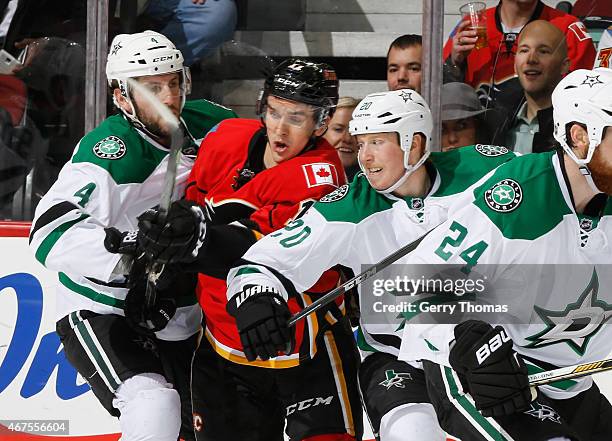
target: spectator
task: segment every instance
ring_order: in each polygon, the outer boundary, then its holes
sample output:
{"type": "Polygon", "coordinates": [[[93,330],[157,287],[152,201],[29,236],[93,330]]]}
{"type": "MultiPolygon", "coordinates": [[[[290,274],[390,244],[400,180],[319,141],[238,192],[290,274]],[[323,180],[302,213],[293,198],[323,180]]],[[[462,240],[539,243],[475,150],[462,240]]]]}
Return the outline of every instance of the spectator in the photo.
{"type": "MultiPolygon", "coordinates": [[[[520,88],[513,71],[514,59],[516,52],[516,40],[519,33],[526,24],[537,19],[548,21],[561,30],[566,39],[571,70],[582,68],[592,68],[595,57],[595,50],[592,40],[583,23],[573,16],[544,5],[541,0],[500,0],[499,5],[486,9],[488,47],[475,50],[476,32],[468,29],[469,21],[461,21],[453,31],[444,48],[445,70],[445,81],[463,81],[475,88],[482,100],[486,100],[487,107],[498,98],[511,100],[520,88]]],[[[513,102],[504,104],[511,107],[513,102]]]]}
{"type": "Polygon", "coordinates": [[[515,68],[520,84],[524,91],[523,99],[509,120],[503,144],[517,152],[524,153],[538,152],[550,150],[554,144],[553,131],[552,104],[552,93],[555,87],[568,72],[570,62],[568,58],[566,42],[562,32],[548,21],[538,20],[528,24],[519,35],[518,49],[515,59],[515,68]]]}
{"type": "Polygon", "coordinates": [[[420,93],[421,89],[421,70],[422,48],[422,36],[414,34],[406,34],[399,37],[392,42],[387,53],[387,82],[389,90],[396,90],[408,88],[412,89],[420,93]]]}
{"type": "Polygon", "coordinates": [[[231,39],[237,24],[237,10],[235,0],[149,0],[144,13],[147,17],[158,21],[160,25],[157,30],[176,43],[177,48],[184,54],[186,64],[190,66],[208,55],[223,42],[231,39]]]}
{"type": "Polygon", "coordinates": [[[491,140],[489,135],[489,131],[483,117],[486,110],[481,104],[474,90],[469,86],[463,83],[457,82],[443,84],[442,91],[442,135],[441,142],[442,152],[465,146],[472,145],[479,143],[485,144],[489,144],[491,140]]]}
{"type": "Polygon", "coordinates": [[[323,137],[335,148],[340,158],[349,182],[359,170],[357,155],[358,150],[355,138],[349,134],[349,121],[351,120],[352,112],[360,101],[352,97],[340,97],[334,114],[330,122],[329,127],[323,137]]]}

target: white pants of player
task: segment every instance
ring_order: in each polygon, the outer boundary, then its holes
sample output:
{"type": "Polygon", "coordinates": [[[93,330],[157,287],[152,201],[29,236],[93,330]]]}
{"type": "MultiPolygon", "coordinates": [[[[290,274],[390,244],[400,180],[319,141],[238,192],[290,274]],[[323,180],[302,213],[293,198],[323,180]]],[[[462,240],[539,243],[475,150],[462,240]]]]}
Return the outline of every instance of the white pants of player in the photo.
{"type": "Polygon", "coordinates": [[[119,441],[177,441],[181,423],[181,405],[178,392],[172,388],[172,384],[166,382],[165,378],[161,375],[153,373],[143,373],[130,378],[122,383],[116,391],[113,406],[122,413],[119,419],[122,435],[119,441]]]}
{"type": "MultiPolygon", "coordinates": [[[[380,441],[446,441],[447,437],[445,433],[439,426],[433,405],[426,403],[411,403],[399,406],[391,410],[382,417],[379,432],[380,441]]],[[[558,437],[548,441],[571,441],[566,437],[558,437]]]]}
{"type": "Polygon", "coordinates": [[[388,412],[382,417],[379,432],[380,441],[446,441],[447,438],[445,432],[440,428],[433,405],[429,403],[410,403],[396,407],[388,412]]]}

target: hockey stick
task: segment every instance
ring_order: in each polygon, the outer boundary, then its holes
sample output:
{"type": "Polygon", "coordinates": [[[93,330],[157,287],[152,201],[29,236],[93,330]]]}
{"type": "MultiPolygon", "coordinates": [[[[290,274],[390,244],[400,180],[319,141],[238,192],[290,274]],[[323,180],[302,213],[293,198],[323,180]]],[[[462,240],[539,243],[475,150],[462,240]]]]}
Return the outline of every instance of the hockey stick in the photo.
{"type": "MultiPolygon", "coordinates": [[[[129,86],[132,87],[147,100],[148,104],[157,112],[170,129],[170,147],[168,155],[168,162],[164,179],[158,212],[159,222],[164,224],[170,205],[175,185],[178,163],[184,140],[183,133],[179,119],[173,114],[167,106],[159,101],[152,92],[138,82],[132,79],[128,79],[129,86]]],[[[163,271],[164,265],[157,262],[151,262],[146,265],[147,281],[145,295],[145,304],[148,309],[154,306],[156,299],[155,287],[157,280],[163,271]]]]}
{"type": "Polygon", "coordinates": [[[530,386],[534,386],[543,385],[562,380],[567,380],[586,376],[605,371],[612,370],[612,359],[605,359],[599,361],[577,365],[565,367],[533,374],[528,376],[530,386]]]}
{"type": "Polygon", "coordinates": [[[294,326],[300,320],[324,306],[328,304],[354,287],[360,284],[382,270],[409,253],[415,250],[425,237],[429,235],[438,226],[436,226],[422,236],[391,254],[375,264],[371,266],[361,273],[347,281],[333,290],[314,301],[309,305],[291,317],[288,321],[287,326],[294,326]]]}

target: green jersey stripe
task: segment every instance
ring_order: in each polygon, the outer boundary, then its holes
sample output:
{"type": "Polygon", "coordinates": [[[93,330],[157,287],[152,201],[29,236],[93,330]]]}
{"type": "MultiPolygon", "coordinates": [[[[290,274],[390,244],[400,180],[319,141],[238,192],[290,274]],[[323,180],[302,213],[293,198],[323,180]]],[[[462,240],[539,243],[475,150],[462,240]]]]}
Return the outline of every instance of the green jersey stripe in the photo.
{"type": "Polygon", "coordinates": [[[45,265],[46,260],[50,252],[53,247],[65,232],[71,227],[77,223],[89,217],[90,216],[86,214],[82,214],[80,217],[72,221],[67,222],[61,225],[54,229],[51,233],[47,235],[38,248],[35,254],[35,258],[42,264],[45,265]]]}
{"type": "Polygon", "coordinates": [[[88,287],[78,284],[72,280],[65,274],[60,272],[59,275],[59,280],[62,285],[76,293],[84,296],[98,303],[101,303],[116,308],[123,309],[125,304],[124,300],[118,299],[96,291],[88,287]]]}

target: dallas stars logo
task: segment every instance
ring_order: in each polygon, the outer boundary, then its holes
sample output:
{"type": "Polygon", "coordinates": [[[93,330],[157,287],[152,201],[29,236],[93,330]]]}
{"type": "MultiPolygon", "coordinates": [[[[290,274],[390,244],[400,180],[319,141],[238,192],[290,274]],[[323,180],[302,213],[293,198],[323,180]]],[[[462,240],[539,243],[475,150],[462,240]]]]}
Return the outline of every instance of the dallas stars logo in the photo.
{"type": "Polygon", "coordinates": [[[319,202],[328,203],[334,202],[340,200],[345,197],[347,193],[348,195],[349,186],[346,184],[340,187],[332,192],[322,197],[319,201],[319,202]]]}
{"type": "Polygon", "coordinates": [[[405,90],[402,90],[399,95],[406,103],[408,100],[412,100],[412,96],[411,98],[412,93],[405,90]]]}
{"type": "Polygon", "coordinates": [[[506,147],[493,145],[475,144],[475,150],[484,156],[489,157],[494,157],[503,155],[508,153],[510,151],[506,147]]]}
{"type": "Polygon", "coordinates": [[[121,43],[122,42],[117,42],[113,47],[111,53],[111,55],[116,55],[118,51],[122,48],[121,43]]]}
{"type": "Polygon", "coordinates": [[[578,355],[584,355],[589,341],[612,316],[612,305],[596,298],[599,288],[597,273],[594,269],[591,280],[576,302],[568,305],[563,311],[551,311],[534,306],[535,310],[546,325],[546,330],[525,338],[532,342],[526,346],[532,348],[546,346],[559,343],[567,343],[578,355]]]}
{"type": "Polygon", "coordinates": [[[486,204],[495,211],[500,212],[508,212],[512,211],[518,207],[522,200],[522,189],[518,183],[511,179],[504,179],[486,191],[484,196],[486,204]]]}
{"type": "Polygon", "coordinates": [[[592,76],[586,75],[586,76],[585,80],[580,84],[583,85],[587,85],[591,88],[597,84],[603,84],[603,82],[599,80],[599,75],[592,76]]]}
{"type": "Polygon", "coordinates": [[[385,387],[386,387],[388,391],[391,387],[405,388],[404,380],[412,380],[411,373],[396,373],[393,369],[385,371],[385,375],[386,379],[378,384],[385,387]]]}
{"type": "Polygon", "coordinates": [[[119,138],[115,136],[108,136],[100,141],[94,146],[93,151],[95,155],[103,159],[118,159],[124,156],[126,152],[126,147],[124,142],[119,138]]]}
{"type": "Polygon", "coordinates": [[[561,419],[558,413],[554,409],[549,406],[535,402],[530,404],[530,409],[524,412],[526,414],[534,417],[542,421],[548,420],[557,424],[561,424],[561,419]]]}

